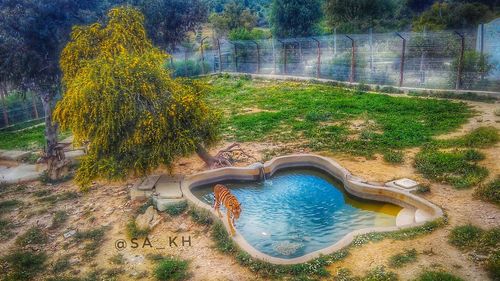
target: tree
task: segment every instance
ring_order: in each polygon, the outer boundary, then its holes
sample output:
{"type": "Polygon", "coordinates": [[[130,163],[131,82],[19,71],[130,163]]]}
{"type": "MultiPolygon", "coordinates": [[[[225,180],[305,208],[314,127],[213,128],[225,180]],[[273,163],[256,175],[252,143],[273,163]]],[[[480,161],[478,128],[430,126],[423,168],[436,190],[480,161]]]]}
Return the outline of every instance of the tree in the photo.
{"type": "Polygon", "coordinates": [[[185,39],[188,32],[193,32],[207,20],[208,16],[208,9],[207,2],[203,0],[134,0],[134,5],[138,7],[145,16],[145,25],[149,35],[155,44],[168,48],[172,50],[174,47],[185,39]]]}
{"type": "Polygon", "coordinates": [[[72,129],[75,143],[89,142],[88,153],[83,157],[75,179],[82,187],[87,187],[94,178],[106,178],[111,179],[122,178],[131,172],[141,176],[161,164],[169,165],[178,157],[196,151],[209,166],[217,160],[205,151],[204,146],[215,143],[218,133],[219,115],[208,107],[203,98],[204,87],[197,82],[189,82],[172,78],[165,66],[168,55],[154,46],[146,34],[143,15],[136,8],[126,7],[110,9],[105,26],[98,23],[87,26],[74,27],[70,41],[63,50],[61,56],[62,81],[64,89],[62,100],[58,102],[54,112],[54,117],[64,129],[72,129]]]}
{"type": "Polygon", "coordinates": [[[273,0],[270,13],[270,22],[272,29],[274,35],[278,37],[290,37],[309,36],[314,34],[317,25],[322,16],[321,9],[321,5],[319,0],[273,0]]]}
{"type": "Polygon", "coordinates": [[[486,22],[493,18],[494,14],[487,5],[477,3],[445,3],[437,2],[413,21],[413,30],[420,31],[425,28],[428,30],[438,30],[474,27],[482,22],[486,22]]]}
{"type": "Polygon", "coordinates": [[[95,9],[100,6],[98,1],[56,0],[52,1],[34,0],[2,0],[0,14],[0,55],[2,59],[0,63],[0,81],[9,83],[17,89],[34,91],[41,98],[45,115],[45,134],[47,143],[44,158],[48,164],[50,178],[58,178],[64,163],[61,158],[62,150],[57,151],[57,125],[52,122],[51,115],[56,96],[58,95],[60,71],[58,65],[60,51],[68,38],[72,24],[81,23],[96,16],[95,9]]]}
{"type": "Polygon", "coordinates": [[[391,0],[326,0],[324,8],[326,18],[330,26],[335,27],[341,32],[353,32],[366,31],[368,28],[391,29],[398,24],[393,15],[395,14],[396,8],[395,2],[391,0]]]}
{"type": "Polygon", "coordinates": [[[250,30],[256,26],[257,20],[257,16],[249,9],[240,4],[235,1],[232,1],[225,5],[223,13],[217,14],[212,14],[209,19],[211,24],[218,34],[225,35],[232,30],[244,28],[242,29],[250,30]]]}

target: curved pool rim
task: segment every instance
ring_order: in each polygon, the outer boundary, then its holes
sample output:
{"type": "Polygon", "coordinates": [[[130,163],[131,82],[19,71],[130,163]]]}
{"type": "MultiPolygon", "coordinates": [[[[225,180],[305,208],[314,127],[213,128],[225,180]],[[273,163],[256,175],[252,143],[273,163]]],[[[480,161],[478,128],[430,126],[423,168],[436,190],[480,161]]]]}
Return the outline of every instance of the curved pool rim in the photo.
{"type": "MultiPolygon", "coordinates": [[[[274,257],[261,252],[248,243],[242,235],[236,229],[236,233],[232,238],[237,245],[253,257],[264,261],[276,264],[295,264],[307,262],[322,255],[327,255],[337,251],[349,245],[357,235],[373,232],[388,232],[422,225],[438,218],[443,217],[444,213],[440,208],[428,201],[405,190],[370,182],[358,177],[354,176],[337,162],[329,158],[312,154],[294,154],[275,158],[264,163],[255,163],[245,167],[228,167],[205,171],[188,176],[181,182],[182,194],[194,205],[209,211],[218,218],[217,214],[213,208],[199,199],[190,190],[201,185],[230,180],[238,180],[251,181],[260,180],[265,172],[266,177],[271,177],[278,170],[289,168],[306,168],[310,167],[319,169],[342,182],[346,191],[351,194],[360,198],[396,204],[403,207],[398,216],[408,212],[420,215],[417,223],[412,216],[412,223],[402,223],[395,226],[365,228],[353,231],[347,234],[337,242],[325,248],[297,257],[289,259],[274,257]]],[[[228,232],[229,226],[224,216],[221,220],[228,232]]]]}

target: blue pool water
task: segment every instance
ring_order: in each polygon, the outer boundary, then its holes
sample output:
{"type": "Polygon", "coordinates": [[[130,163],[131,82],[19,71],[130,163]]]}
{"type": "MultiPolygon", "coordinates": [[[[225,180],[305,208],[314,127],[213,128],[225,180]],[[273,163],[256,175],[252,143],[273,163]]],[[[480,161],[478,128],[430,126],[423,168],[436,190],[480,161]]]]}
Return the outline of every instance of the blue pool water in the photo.
{"type": "MultiPolygon", "coordinates": [[[[248,242],[258,250],[271,256],[283,258],[295,258],[325,248],[335,243],[348,233],[354,230],[376,226],[394,226],[396,216],[401,208],[392,204],[359,199],[347,194],[340,183],[330,176],[317,170],[309,169],[293,169],[277,171],[269,180],[261,182],[223,182],[239,200],[242,206],[242,212],[240,218],[236,221],[235,226],[248,242]]],[[[192,190],[194,195],[208,204],[213,205],[213,184],[196,187],[192,190]]],[[[225,209],[221,209],[225,218],[225,209]]]]}

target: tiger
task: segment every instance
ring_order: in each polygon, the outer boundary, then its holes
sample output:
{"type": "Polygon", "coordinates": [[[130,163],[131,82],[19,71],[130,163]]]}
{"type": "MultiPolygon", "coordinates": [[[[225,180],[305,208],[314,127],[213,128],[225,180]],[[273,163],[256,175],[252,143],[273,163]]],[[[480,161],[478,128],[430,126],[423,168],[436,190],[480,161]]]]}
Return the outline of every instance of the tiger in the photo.
{"type": "Polygon", "coordinates": [[[241,205],[235,196],[231,194],[230,190],[223,185],[219,184],[214,186],[214,208],[217,212],[220,218],[222,218],[222,215],[220,211],[220,206],[222,202],[227,210],[227,218],[231,233],[231,236],[234,236],[235,232],[234,225],[234,220],[239,218],[241,211],[241,205]]]}

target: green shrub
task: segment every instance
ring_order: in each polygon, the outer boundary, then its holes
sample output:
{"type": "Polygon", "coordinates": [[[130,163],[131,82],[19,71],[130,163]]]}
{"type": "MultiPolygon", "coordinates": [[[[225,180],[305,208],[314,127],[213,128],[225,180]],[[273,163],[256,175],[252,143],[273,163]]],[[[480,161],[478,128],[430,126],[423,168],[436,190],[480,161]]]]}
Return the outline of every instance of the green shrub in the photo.
{"type": "Polygon", "coordinates": [[[379,266],[375,268],[371,270],[370,270],[364,278],[361,279],[364,281],[396,281],[398,280],[397,276],[394,272],[388,271],[385,270],[385,267],[381,266],[379,266]]]}
{"type": "Polygon", "coordinates": [[[436,271],[424,271],[424,272],[420,274],[416,280],[417,281],[462,281],[464,280],[451,274],[446,272],[436,271]]]}
{"type": "Polygon", "coordinates": [[[497,178],[491,182],[487,184],[481,185],[477,188],[474,194],[475,197],[482,199],[482,200],[491,202],[495,204],[500,205],[500,176],[497,176],[497,178]]]}
{"type": "Polygon", "coordinates": [[[56,229],[58,228],[66,222],[68,218],[68,215],[66,211],[57,211],[54,215],[52,220],[51,229],[56,229]]]}
{"type": "Polygon", "coordinates": [[[429,184],[421,184],[417,187],[416,192],[416,193],[421,194],[430,192],[431,189],[429,184]]]}
{"type": "Polygon", "coordinates": [[[383,158],[386,162],[394,164],[399,164],[404,162],[404,154],[402,151],[388,150],[383,153],[383,158]]]}
{"type": "Polygon", "coordinates": [[[222,222],[217,221],[213,226],[212,231],[212,237],[216,244],[217,249],[222,252],[225,253],[231,253],[236,251],[236,247],[234,243],[226,230],[226,229],[222,222]]]}
{"type": "Polygon", "coordinates": [[[479,154],[479,152],[464,151],[444,152],[432,149],[424,149],[415,156],[414,164],[415,168],[427,178],[434,180],[442,181],[451,184],[457,188],[467,188],[479,184],[482,180],[486,178],[488,174],[488,170],[467,159],[467,157],[471,157],[472,154],[479,154]]]}
{"type": "Polygon", "coordinates": [[[87,260],[89,260],[96,256],[104,239],[106,227],[102,227],[100,228],[83,231],[77,231],[74,236],[74,240],[80,244],[85,241],[86,243],[84,247],[84,252],[83,257],[87,260]]]}
{"type": "Polygon", "coordinates": [[[126,228],[126,232],[128,237],[132,239],[133,238],[143,238],[147,237],[150,231],[150,229],[149,228],[141,229],[137,226],[136,221],[133,219],[132,219],[127,223],[126,228]]]}
{"type": "Polygon", "coordinates": [[[189,213],[194,222],[195,222],[202,225],[209,225],[213,224],[213,218],[212,214],[208,210],[192,206],[189,210],[189,213]]]}
{"type": "Polygon", "coordinates": [[[435,141],[441,147],[462,147],[483,148],[490,147],[494,145],[500,141],[500,136],[497,129],[493,127],[480,127],[476,129],[463,136],[455,138],[435,141]]]}
{"type": "Polygon", "coordinates": [[[459,226],[455,227],[451,232],[449,238],[449,242],[453,245],[462,248],[475,246],[480,239],[483,232],[480,228],[469,224],[470,225],[459,226]]]}
{"type": "Polygon", "coordinates": [[[172,216],[177,216],[185,212],[188,206],[188,205],[187,201],[181,201],[181,202],[169,205],[167,207],[165,210],[166,213],[172,216]]]}
{"type": "Polygon", "coordinates": [[[62,257],[61,257],[55,261],[53,265],[52,266],[52,271],[57,274],[63,272],[67,270],[71,267],[70,260],[69,262],[70,257],[67,255],[62,257]]]}
{"type": "Polygon", "coordinates": [[[40,252],[42,253],[37,253],[30,251],[15,250],[16,251],[7,255],[3,259],[8,265],[8,269],[5,280],[21,281],[22,280],[30,280],[35,277],[39,275],[39,273],[44,271],[44,265],[47,259],[46,253],[40,252]]]}
{"type": "Polygon", "coordinates": [[[390,257],[389,261],[389,265],[392,267],[397,268],[401,267],[409,263],[415,262],[417,259],[417,253],[416,249],[409,249],[411,250],[406,250],[403,252],[390,257]]]}
{"type": "Polygon", "coordinates": [[[178,281],[185,280],[189,277],[188,270],[188,262],[180,259],[167,257],[161,260],[157,264],[154,269],[154,275],[157,280],[162,281],[178,281]]]}
{"type": "Polygon", "coordinates": [[[490,255],[486,263],[486,269],[493,281],[494,280],[500,280],[500,250],[497,250],[490,255]]]}
{"type": "Polygon", "coordinates": [[[39,245],[46,244],[48,240],[48,238],[46,234],[41,228],[37,227],[33,227],[29,229],[25,232],[25,233],[17,237],[16,241],[16,245],[23,247],[29,245],[39,245]]]}

